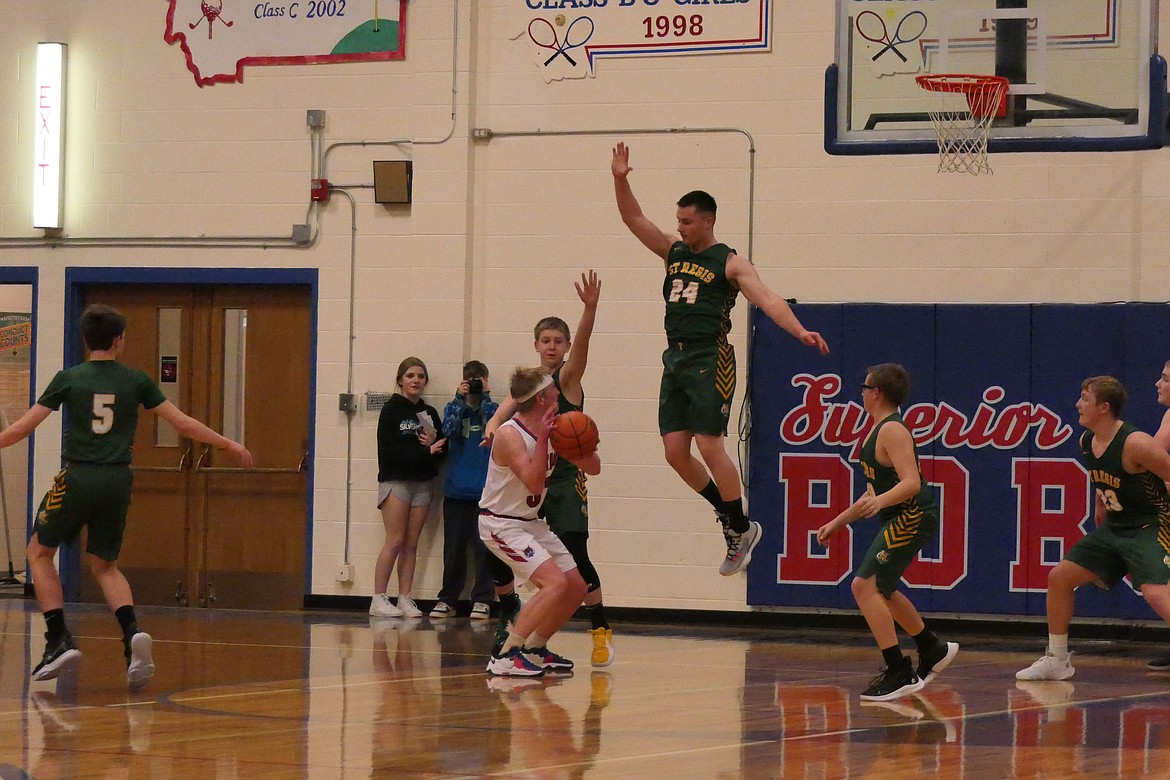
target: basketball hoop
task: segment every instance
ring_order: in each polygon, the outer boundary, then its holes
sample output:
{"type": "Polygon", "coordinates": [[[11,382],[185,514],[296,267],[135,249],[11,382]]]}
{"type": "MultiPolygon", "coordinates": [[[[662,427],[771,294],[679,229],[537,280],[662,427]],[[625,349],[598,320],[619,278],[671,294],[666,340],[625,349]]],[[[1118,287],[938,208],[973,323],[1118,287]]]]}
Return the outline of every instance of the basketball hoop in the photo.
{"type": "Polygon", "coordinates": [[[968,74],[926,74],[915,77],[918,85],[925,90],[936,93],[939,98],[939,109],[928,112],[937,133],[939,146],[939,172],[965,172],[974,175],[992,172],[987,160],[987,144],[989,131],[994,118],[1006,116],[1008,81],[1005,77],[968,74]],[[965,95],[966,101],[965,109],[954,97],[956,93],[965,95]]]}

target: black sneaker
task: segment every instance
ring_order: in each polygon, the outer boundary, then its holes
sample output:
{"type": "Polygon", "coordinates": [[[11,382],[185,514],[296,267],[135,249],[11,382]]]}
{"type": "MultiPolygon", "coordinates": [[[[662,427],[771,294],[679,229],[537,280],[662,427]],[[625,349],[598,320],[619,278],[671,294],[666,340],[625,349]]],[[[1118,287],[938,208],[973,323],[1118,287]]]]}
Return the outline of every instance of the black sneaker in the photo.
{"type": "Polygon", "coordinates": [[[1156,658],[1147,663],[1147,669],[1154,671],[1166,671],[1170,670],[1170,656],[1166,656],[1162,657],[1156,658]]]}
{"type": "Polygon", "coordinates": [[[505,606],[502,605],[499,621],[496,628],[491,652],[493,656],[498,656],[518,616],[520,609],[510,610],[505,606]]]}
{"type": "Polygon", "coordinates": [[[887,701],[917,692],[924,687],[924,683],[918,678],[910,661],[909,657],[903,656],[903,663],[900,667],[893,669],[887,667],[883,668],[882,673],[872,680],[869,686],[859,697],[864,701],[887,701]]]}
{"type": "Polygon", "coordinates": [[[56,644],[47,646],[42,660],[34,669],[31,676],[33,681],[41,681],[53,679],[65,673],[73,670],[80,661],[81,653],[69,632],[65,631],[56,644]]]}
{"type": "Polygon", "coordinates": [[[922,681],[924,685],[929,683],[954,660],[959,649],[959,644],[951,642],[940,642],[930,649],[919,654],[919,664],[916,671],[916,676],[922,681]]]}

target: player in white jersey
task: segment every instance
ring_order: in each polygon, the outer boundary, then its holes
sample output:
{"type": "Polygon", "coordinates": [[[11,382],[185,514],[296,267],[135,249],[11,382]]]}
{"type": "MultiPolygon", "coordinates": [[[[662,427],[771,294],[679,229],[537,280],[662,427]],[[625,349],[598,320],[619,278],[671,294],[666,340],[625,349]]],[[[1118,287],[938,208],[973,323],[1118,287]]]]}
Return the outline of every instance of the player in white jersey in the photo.
{"type": "MultiPolygon", "coordinates": [[[[551,451],[548,439],[557,409],[558,392],[550,375],[538,368],[518,368],[511,378],[511,397],[517,400],[517,414],[496,432],[480,507],[479,534],[490,552],[509,565],[519,583],[528,580],[538,591],[522,608],[498,654],[492,654],[487,666],[488,674],[512,676],[538,676],[547,672],[567,672],[573,669],[573,662],[548,650],[548,639],[566,623],[583,600],[587,587],[569,551],[538,515],[557,456],[551,451]]],[[[602,468],[597,451],[574,463],[588,475],[597,475],[602,468]]]]}

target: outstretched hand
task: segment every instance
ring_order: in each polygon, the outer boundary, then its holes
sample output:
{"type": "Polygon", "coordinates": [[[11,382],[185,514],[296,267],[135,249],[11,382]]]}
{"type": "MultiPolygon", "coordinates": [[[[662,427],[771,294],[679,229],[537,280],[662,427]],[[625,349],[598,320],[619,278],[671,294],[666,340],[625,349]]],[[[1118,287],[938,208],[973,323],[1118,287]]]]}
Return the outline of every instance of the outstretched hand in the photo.
{"type": "Polygon", "coordinates": [[[629,149],[623,142],[619,142],[613,149],[613,154],[611,164],[611,169],[612,173],[615,178],[625,178],[632,169],[629,164],[629,149]]]}
{"type": "Polygon", "coordinates": [[[587,308],[595,308],[599,300],[601,288],[601,283],[594,270],[590,269],[588,274],[582,273],[580,285],[575,282],[574,286],[580,299],[587,308]]]}
{"type": "Polygon", "coordinates": [[[803,331],[798,337],[801,342],[807,346],[817,347],[822,355],[829,353],[829,348],[826,342],[819,332],[807,331],[803,331]]]}

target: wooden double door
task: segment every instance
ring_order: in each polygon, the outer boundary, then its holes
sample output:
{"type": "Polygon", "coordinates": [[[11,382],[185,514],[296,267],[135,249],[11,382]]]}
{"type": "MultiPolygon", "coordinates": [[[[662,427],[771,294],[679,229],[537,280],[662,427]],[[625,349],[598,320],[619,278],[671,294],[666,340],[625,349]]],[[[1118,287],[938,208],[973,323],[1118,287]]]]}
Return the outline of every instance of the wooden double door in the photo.
{"type": "MultiPolygon", "coordinates": [[[[243,442],[254,455],[254,467],[243,470],[223,452],[183,437],[152,413],[141,409],[133,456],[134,487],[119,566],[129,579],[138,604],[232,608],[294,609],[303,606],[306,578],[311,332],[311,304],[308,286],[128,285],[87,285],[82,293],[85,303],[108,303],[124,313],[128,321],[122,363],[145,370],[180,409],[224,435],[243,442]]],[[[102,601],[100,590],[88,571],[82,571],[81,596],[84,601],[102,601]]]]}

